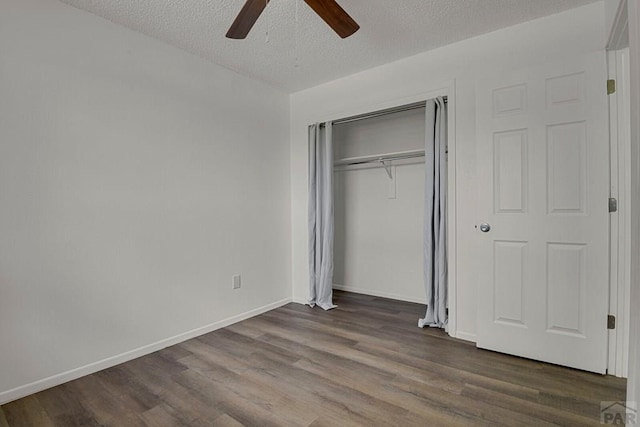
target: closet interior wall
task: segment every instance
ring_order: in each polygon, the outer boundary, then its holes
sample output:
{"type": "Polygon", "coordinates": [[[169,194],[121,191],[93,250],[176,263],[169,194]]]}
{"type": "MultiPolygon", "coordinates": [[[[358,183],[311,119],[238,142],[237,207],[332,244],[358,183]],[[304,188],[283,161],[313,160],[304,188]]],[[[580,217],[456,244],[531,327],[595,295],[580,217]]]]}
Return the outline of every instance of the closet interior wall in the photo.
{"type": "MultiPolygon", "coordinates": [[[[390,162],[393,180],[381,164],[372,163],[345,167],[336,167],[334,179],[335,215],[334,272],[334,288],[354,292],[422,303],[426,302],[423,282],[422,243],[424,200],[424,157],[390,162]]],[[[372,118],[333,125],[334,160],[424,149],[425,131],[425,107],[372,118]]]]}

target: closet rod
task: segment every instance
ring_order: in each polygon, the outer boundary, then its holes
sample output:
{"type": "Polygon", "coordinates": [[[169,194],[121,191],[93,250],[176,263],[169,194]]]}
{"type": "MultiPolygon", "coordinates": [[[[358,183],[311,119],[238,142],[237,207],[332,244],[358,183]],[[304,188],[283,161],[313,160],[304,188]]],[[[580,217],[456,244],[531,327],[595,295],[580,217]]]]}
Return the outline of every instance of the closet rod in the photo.
{"type": "MultiPolygon", "coordinates": [[[[343,124],[362,120],[391,114],[406,111],[422,108],[426,106],[425,100],[420,102],[414,103],[387,109],[348,117],[332,121],[333,125],[343,124]]],[[[447,97],[443,97],[446,104],[447,102],[447,97]]],[[[322,123],[321,126],[325,126],[322,123]]]]}
{"type": "Polygon", "coordinates": [[[347,158],[338,160],[334,162],[334,166],[346,166],[370,163],[382,163],[386,161],[401,160],[413,158],[424,157],[426,152],[423,150],[412,150],[414,151],[409,151],[371,156],[367,156],[347,158]]]}

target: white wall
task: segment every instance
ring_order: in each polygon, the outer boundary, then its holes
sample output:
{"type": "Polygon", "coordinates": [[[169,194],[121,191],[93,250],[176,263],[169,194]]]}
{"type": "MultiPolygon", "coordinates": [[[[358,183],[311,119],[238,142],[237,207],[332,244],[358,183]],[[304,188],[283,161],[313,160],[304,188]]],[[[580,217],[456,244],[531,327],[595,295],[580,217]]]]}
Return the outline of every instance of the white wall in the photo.
{"type": "MultiPolygon", "coordinates": [[[[338,289],[416,302],[426,302],[423,280],[422,245],[424,190],[424,158],[396,162],[394,180],[390,180],[384,168],[368,166],[364,169],[354,166],[336,169],[334,182],[335,200],[334,285],[338,289]],[[391,194],[390,187],[396,189],[391,194]]],[[[422,108],[359,121],[336,125],[333,129],[334,151],[336,159],[390,153],[409,150],[424,149],[425,131],[425,109],[422,108]]]]}
{"type": "Polygon", "coordinates": [[[248,313],[285,302],[291,298],[290,262],[289,101],[288,95],[109,22],[51,0],[0,0],[0,281],[0,403],[139,354],[201,332],[248,313]],[[242,290],[231,291],[231,275],[242,273],[242,290]]]}
{"type": "Polygon", "coordinates": [[[605,8],[605,27],[606,35],[609,36],[611,32],[615,25],[616,17],[620,9],[624,4],[627,0],[604,0],[605,8]]]}
{"type": "Polygon", "coordinates": [[[307,273],[307,231],[306,227],[307,183],[307,127],[310,123],[343,117],[417,100],[419,95],[441,87],[451,79],[455,79],[457,194],[456,198],[457,254],[457,330],[453,333],[461,338],[474,339],[476,312],[475,260],[477,232],[473,226],[483,220],[475,215],[475,207],[479,196],[476,190],[475,107],[475,87],[477,82],[485,76],[586,52],[603,51],[605,41],[604,4],[600,2],[577,9],[498,31],[372,69],[310,89],[293,94],[291,100],[291,134],[293,277],[294,299],[302,302],[308,298],[307,273]]]}

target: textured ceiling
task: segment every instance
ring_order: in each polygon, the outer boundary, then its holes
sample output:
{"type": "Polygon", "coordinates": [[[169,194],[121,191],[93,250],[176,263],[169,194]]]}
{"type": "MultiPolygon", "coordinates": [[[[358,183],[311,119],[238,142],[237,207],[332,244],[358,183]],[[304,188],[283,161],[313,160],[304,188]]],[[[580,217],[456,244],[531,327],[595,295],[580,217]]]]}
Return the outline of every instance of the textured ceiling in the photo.
{"type": "Polygon", "coordinates": [[[339,0],[340,4],[362,27],[353,37],[342,40],[301,0],[272,0],[246,40],[228,40],[224,35],[246,0],[60,0],[65,3],[90,12],[129,28],[193,53],[242,74],[268,83],[287,92],[293,92],[392,61],[495,30],[597,1],[593,0],[339,0]]]}

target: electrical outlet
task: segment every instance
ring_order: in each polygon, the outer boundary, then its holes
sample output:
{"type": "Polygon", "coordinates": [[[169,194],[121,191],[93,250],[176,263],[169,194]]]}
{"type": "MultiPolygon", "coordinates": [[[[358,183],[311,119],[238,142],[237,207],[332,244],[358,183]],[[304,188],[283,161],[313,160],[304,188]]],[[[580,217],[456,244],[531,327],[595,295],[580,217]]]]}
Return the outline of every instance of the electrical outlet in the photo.
{"type": "Polygon", "coordinates": [[[232,289],[240,289],[241,287],[241,275],[234,275],[232,279],[232,289]]]}

